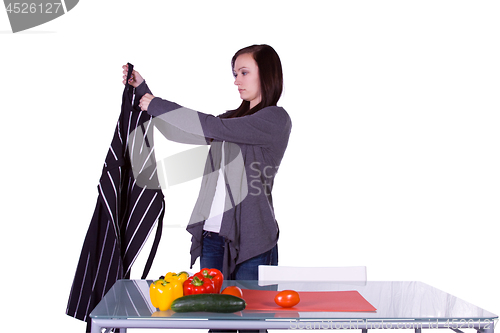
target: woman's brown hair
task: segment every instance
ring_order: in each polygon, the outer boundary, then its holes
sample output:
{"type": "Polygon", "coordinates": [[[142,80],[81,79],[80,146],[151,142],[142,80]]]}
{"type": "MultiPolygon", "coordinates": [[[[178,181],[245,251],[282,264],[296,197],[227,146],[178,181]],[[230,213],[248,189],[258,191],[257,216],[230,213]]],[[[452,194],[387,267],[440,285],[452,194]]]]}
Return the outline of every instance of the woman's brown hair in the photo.
{"type": "Polygon", "coordinates": [[[236,59],[240,55],[248,53],[252,55],[257,65],[259,72],[262,101],[250,110],[250,102],[243,100],[240,106],[227,115],[232,118],[244,116],[252,114],[268,106],[276,106],[279,99],[280,99],[283,89],[283,77],[281,61],[275,50],[271,46],[264,44],[259,45],[254,45],[243,48],[236,52],[232,59],[231,64],[233,71],[236,59]]]}

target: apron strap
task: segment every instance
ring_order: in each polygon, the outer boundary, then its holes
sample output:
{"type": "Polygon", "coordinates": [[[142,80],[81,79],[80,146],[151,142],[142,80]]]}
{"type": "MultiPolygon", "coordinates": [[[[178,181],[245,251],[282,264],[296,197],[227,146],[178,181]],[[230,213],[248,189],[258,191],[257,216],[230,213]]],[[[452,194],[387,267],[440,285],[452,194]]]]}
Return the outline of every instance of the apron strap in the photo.
{"type": "MultiPolygon", "coordinates": [[[[144,269],[141,279],[146,279],[147,276],[150,270],[160,242],[163,227],[164,209],[158,220],[156,233],[151,250],[144,269]]],[[[128,109],[128,110],[132,110],[133,106],[134,87],[128,83],[132,75],[134,66],[130,63],[127,63],[128,67],[127,79],[126,80],[125,89],[123,95],[122,105],[128,109]]]]}

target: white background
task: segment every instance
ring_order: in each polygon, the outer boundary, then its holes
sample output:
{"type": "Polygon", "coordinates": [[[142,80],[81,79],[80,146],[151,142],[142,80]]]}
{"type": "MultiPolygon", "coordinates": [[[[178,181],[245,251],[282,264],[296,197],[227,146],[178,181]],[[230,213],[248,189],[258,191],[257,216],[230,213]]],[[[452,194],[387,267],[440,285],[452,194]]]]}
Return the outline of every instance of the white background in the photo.
{"type": "MultiPolygon", "coordinates": [[[[6,13],[0,10],[0,83],[2,126],[1,136],[2,214],[1,252],[2,256],[3,319],[29,317],[29,323],[51,326],[51,332],[83,332],[85,324],[64,314],[79,255],[97,197],[97,183],[120,110],[122,65],[130,61],[146,79],[154,94],[194,109],[215,114],[237,107],[240,101],[231,75],[230,60],[236,50],[258,42],[272,45],[282,58],[286,89],[280,103],[291,115],[293,127],[288,149],[275,182],[274,199],[281,235],[279,245],[281,265],[324,266],[367,265],[370,280],[421,280],[499,315],[500,289],[498,285],[500,176],[500,96],[500,3],[496,1],[252,1],[248,2],[110,1],[82,0],[74,9],[58,19],[22,33],[12,34],[6,13]]],[[[167,193],[168,213],[158,256],[148,279],[168,272],[189,269],[189,234],[184,230],[198,189],[188,183],[167,193]]],[[[143,265],[139,262],[131,277],[139,279],[143,265]]]]}

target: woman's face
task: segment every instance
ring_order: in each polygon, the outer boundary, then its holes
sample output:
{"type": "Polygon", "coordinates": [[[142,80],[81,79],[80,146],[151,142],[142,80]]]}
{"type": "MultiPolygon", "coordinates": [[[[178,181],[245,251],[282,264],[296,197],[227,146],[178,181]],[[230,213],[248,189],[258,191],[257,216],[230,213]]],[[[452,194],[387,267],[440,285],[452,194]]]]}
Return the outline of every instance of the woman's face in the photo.
{"type": "Polygon", "coordinates": [[[238,56],[235,61],[233,70],[233,74],[235,78],[235,85],[237,85],[240,96],[243,100],[250,102],[250,108],[252,108],[258,104],[262,100],[261,93],[259,71],[257,65],[251,53],[246,53],[238,56]]]}

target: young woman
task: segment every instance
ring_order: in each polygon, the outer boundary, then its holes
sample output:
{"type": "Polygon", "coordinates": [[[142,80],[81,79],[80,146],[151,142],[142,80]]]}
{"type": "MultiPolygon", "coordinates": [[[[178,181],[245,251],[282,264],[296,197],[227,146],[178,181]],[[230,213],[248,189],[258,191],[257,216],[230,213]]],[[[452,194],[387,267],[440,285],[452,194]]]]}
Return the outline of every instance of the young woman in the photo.
{"type": "MultiPolygon", "coordinates": [[[[219,268],[227,279],[258,280],[258,265],[278,265],[277,245],[279,230],[273,209],[272,193],[274,178],[285,152],[291,130],[291,119],[285,110],[277,105],[283,89],[283,79],[281,63],[279,57],[273,48],[267,45],[254,45],[239,50],[233,57],[231,63],[236,85],[242,101],[239,107],[216,117],[211,115],[186,109],[175,103],[153,96],[141,75],[134,70],[128,83],[135,87],[136,101],[141,110],[155,117],[162,117],[165,121],[186,132],[202,135],[211,146],[199,197],[187,229],[192,235],[191,266],[200,256],[200,267],[219,268]],[[174,113],[182,119],[171,117],[174,113]]],[[[124,65],[124,84],[128,68],[124,65]]]]}

